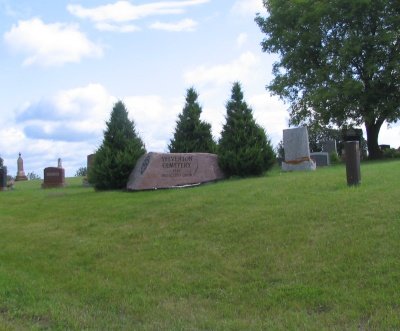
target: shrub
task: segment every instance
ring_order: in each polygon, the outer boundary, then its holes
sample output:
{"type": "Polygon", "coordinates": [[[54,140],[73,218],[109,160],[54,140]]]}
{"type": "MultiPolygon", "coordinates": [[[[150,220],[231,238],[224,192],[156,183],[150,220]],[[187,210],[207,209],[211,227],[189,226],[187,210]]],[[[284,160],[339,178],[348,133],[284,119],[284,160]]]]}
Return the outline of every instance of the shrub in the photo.
{"type": "Polygon", "coordinates": [[[143,142],[136,132],[134,122],[128,119],[128,113],[124,104],[120,101],[118,101],[111,112],[110,121],[105,123],[107,127],[104,133],[103,143],[96,152],[93,164],[89,171],[88,176],[89,182],[93,184],[96,189],[104,190],[109,189],[121,189],[126,187],[127,180],[137,161],[146,151],[143,142]]]}
{"type": "Polygon", "coordinates": [[[31,180],[35,180],[40,179],[40,176],[33,172],[29,172],[27,175],[28,179],[31,180]]]}
{"type": "Polygon", "coordinates": [[[87,174],[87,168],[85,167],[81,167],[76,171],[75,176],[76,177],[86,176],[87,174]]]}
{"type": "Polygon", "coordinates": [[[341,162],[341,160],[339,156],[336,152],[331,152],[329,156],[330,158],[330,163],[332,164],[336,164],[341,162]]]}
{"type": "Polygon", "coordinates": [[[221,169],[229,176],[242,176],[259,175],[271,168],[275,161],[275,154],[272,145],[263,128],[256,123],[253,117],[252,111],[243,99],[243,95],[240,84],[237,82],[233,84],[231,99],[227,103],[226,107],[227,111],[226,118],[226,123],[224,124],[218,148],[219,162],[221,169]]]}
{"type": "Polygon", "coordinates": [[[392,148],[388,148],[390,149],[385,149],[383,152],[383,157],[386,158],[400,158],[400,151],[396,149],[392,148]]]}

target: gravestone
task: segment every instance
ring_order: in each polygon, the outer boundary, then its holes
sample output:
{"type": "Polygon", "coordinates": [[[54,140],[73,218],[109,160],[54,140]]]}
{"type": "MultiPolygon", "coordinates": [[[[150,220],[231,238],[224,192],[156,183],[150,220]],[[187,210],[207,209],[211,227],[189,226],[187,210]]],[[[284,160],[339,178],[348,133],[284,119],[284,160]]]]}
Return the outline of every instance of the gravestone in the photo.
{"type": "Polygon", "coordinates": [[[282,170],[285,171],[311,170],[315,170],[316,166],[315,162],[311,159],[310,155],[308,133],[306,126],[297,128],[283,130],[283,141],[285,156],[285,160],[282,164],[282,170]]]}
{"type": "Polygon", "coordinates": [[[326,152],[313,152],[315,153],[310,153],[310,158],[315,162],[317,167],[328,166],[330,165],[330,158],[328,153],[326,152]]]}
{"type": "Polygon", "coordinates": [[[360,156],[359,141],[347,141],[345,143],[346,165],[346,172],[347,182],[348,186],[355,186],[361,184],[360,156]]]}
{"type": "Polygon", "coordinates": [[[337,149],[336,140],[327,140],[329,141],[324,141],[322,144],[322,151],[328,153],[330,156],[332,153],[336,153],[337,155],[337,149]]]}
{"type": "Polygon", "coordinates": [[[88,179],[88,176],[90,168],[92,167],[94,162],[95,154],[91,154],[87,155],[87,165],[86,170],[87,168],[86,175],[83,179],[83,183],[82,181],[83,186],[87,187],[91,187],[91,185],[88,179]]]}
{"type": "Polygon", "coordinates": [[[27,176],[25,174],[23,164],[23,160],[21,156],[21,153],[19,153],[19,157],[17,161],[17,174],[15,178],[15,181],[24,181],[28,180],[27,176]]]}
{"type": "Polygon", "coordinates": [[[7,166],[6,168],[3,164],[3,161],[0,157],[0,191],[6,191],[7,189],[7,166]]]}
{"type": "Polygon", "coordinates": [[[6,167],[2,167],[1,169],[0,167],[0,191],[4,191],[7,190],[7,169],[6,167]]]}
{"type": "Polygon", "coordinates": [[[383,151],[390,150],[391,148],[391,146],[386,144],[383,144],[379,145],[380,150],[383,151]]]}
{"type": "Polygon", "coordinates": [[[95,154],[89,154],[91,155],[87,155],[87,170],[88,172],[91,167],[92,167],[94,162],[95,154]]]}
{"type": "Polygon", "coordinates": [[[172,188],[198,185],[200,184],[219,180],[225,177],[218,165],[218,158],[216,154],[202,153],[147,153],[140,158],[137,163],[129,178],[127,185],[127,190],[144,190],[172,188]]]}
{"type": "Polygon", "coordinates": [[[65,171],[63,168],[55,167],[48,167],[44,169],[44,180],[42,184],[42,188],[53,188],[64,187],[65,185],[65,171]]]}

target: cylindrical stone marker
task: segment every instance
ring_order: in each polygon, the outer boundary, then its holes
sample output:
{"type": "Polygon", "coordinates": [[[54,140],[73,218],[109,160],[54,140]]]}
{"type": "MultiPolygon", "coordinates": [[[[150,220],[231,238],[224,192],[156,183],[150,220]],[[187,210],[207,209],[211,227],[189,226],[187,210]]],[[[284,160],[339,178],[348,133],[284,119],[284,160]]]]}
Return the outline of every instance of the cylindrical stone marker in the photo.
{"type": "Polygon", "coordinates": [[[359,185],[361,182],[360,159],[359,141],[346,141],[345,144],[346,169],[347,179],[347,184],[350,186],[359,185]]]}

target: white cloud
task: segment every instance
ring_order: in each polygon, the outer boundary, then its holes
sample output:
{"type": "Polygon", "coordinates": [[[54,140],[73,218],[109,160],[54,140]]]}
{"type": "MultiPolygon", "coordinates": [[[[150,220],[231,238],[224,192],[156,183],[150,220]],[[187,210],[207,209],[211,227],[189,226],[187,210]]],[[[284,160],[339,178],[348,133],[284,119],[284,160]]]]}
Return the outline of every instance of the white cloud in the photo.
{"type": "Polygon", "coordinates": [[[4,40],[12,50],[26,54],[27,56],[23,63],[25,65],[31,65],[36,64],[44,66],[53,66],[71,62],[78,62],[85,57],[100,57],[102,54],[102,48],[92,42],[80,31],[78,26],[74,24],[64,24],[60,23],[46,24],[39,18],[35,18],[25,21],[19,21],[17,25],[13,25],[10,31],[4,33],[4,40]]]}
{"type": "Polygon", "coordinates": [[[274,146],[276,146],[282,138],[283,129],[285,129],[288,127],[288,123],[289,115],[286,107],[278,97],[274,96],[270,96],[266,90],[265,93],[253,95],[248,100],[249,105],[252,107],[254,116],[258,124],[259,124],[264,128],[271,139],[274,146]]]}
{"type": "Polygon", "coordinates": [[[238,37],[237,38],[236,42],[238,47],[241,48],[246,42],[248,38],[248,35],[245,33],[240,33],[238,37]]]}
{"type": "Polygon", "coordinates": [[[150,95],[146,96],[126,96],[123,100],[130,114],[131,119],[135,122],[137,131],[145,143],[148,151],[162,152],[167,151],[167,146],[169,141],[172,137],[175,126],[175,122],[179,112],[181,112],[183,105],[180,100],[168,100],[155,95],[150,95]]]}
{"type": "Polygon", "coordinates": [[[259,62],[258,57],[249,51],[244,53],[236,60],[230,63],[213,66],[208,67],[204,65],[198,67],[184,74],[184,78],[187,83],[193,85],[205,85],[207,84],[222,85],[226,83],[231,83],[235,81],[246,81],[250,76],[251,72],[255,70],[254,68],[259,62]]]}
{"type": "MultiPolygon", "coordinates": [[[[379,144],[390,144],[392,149],[393,148],[400,148],[400,125],[398,122],[397,124],[383,125],[379,135],[379,144]]],[[[366,138],[366,134],[364,131],[364,138],[366,138]]]]}
{"type": "Polygon", "coordinates": [[[197,26],[197,22],[191,19],[185,19],[175,23],[169,23],[157,22],[150,25],[150,28],[159,30],[163,30],[173,32],[190,31],[194,31],[197,26]]]}
{"type": "Polygon", "coordinates": [[[23,128],[26,135],[33,139],[41,139],[59,141],[78,141],[81,139],[94,140],[100,136],[104,127],[104,123],[111,108],[116,99],[109,95],[105,88],[98,84],[90,84],[85,87],[61,91],[54,96],[44,98],[29,105],[17,114],[17,121],[23,128]]]}
{"type": "Polygon", "coordinates": [[[134,25],[130,24],[122,24],[120,25],[107,23],[105,22],[100,22],[102,23],[98,23],[95,25],[98,30],[101,31],[116,32],[125,33],[138,31],[142,30],[140,28],[134,25]]]}
{"type": "Polygon", "coordinates": [[[90,20],[97,23],[120,23],[129,22],[145,18],[150,16],[163,15],[175,15],[184,13],[186,7],[195,6],[209,2],[211,0],[187,0],[185,1],[172,1],[156,2],[140,5],[136,5],[132,4],[128,1],[118,1],[114,3],[92,8],[86,8],[80,5],[68,5],[67,10],[72,14],[80,18],[90,20]]]}
{"type": "Polygon", "coordinates": [[[266,10],[264,6],[263,5],[263,1],[261,0],[237,0],[234,4],[232,8],[232,12],[237,15],[244,16],[250,16],[254,17],[257,12],[262,12],[266,10]]]}
{"type": "MultiPolygon", "coordinates": [[[[49,166],[48,162],[56,161],[58,157],[62,157],[64,168],[68,164],[75,167],[84,166],[83,160],[86,155],[95,151],[102,141],[105,122],[109,120],[110,113],[117,98],[110,94],[105,87],[99,84],[89,84],[86,86],[60,91],[53,95],[44,97],[39,100],[25,104],[16,116],[17,128],[9,130],[0,130],[0,138],[7,137],[0,141],[0,150],[7,150],[7,156],[16,154],[20,151],[24,153],[29,163],[33,164],[35,159],[41,160],[35,168],[49,166]],[[8,146],[11,142],[13,147],[8,146]]],[[[184,100],[166,99],[156,95],[147,95],[143,96],[127,96],[122,98],[127,108],[130,118],[135,121],[137,131],[142,138],[148,150],[161,152],[166,151],[168,142],[172,136],[178,114],[182,109],[184,100]]]]}

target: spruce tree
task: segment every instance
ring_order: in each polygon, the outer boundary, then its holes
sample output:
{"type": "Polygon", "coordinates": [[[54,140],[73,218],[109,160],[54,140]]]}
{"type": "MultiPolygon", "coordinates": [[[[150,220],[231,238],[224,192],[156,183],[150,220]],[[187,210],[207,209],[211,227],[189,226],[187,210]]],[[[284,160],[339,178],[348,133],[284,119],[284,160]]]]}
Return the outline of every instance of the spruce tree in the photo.
{"type": "Polygon", "coordinates": [[[109,122],[106,122],[106,127],[102,144],[96,152],[93,164],[89,171],[89,182],[93,184],[96,189],[104,190],[109,189],[121,189],[126,187],[127,180],[137,161],[146,151],[143,142],[136,132],[134,122],[128,119],[128,112],[123,102],[119,101],[114,105],[109,122]]]}
{"type": "Polygon", "coordinates": [[[275,160],[275,155],[272,145],[263,128],[256,123],[251,110],[243,99],[243,93],[241,89],[240,83],[236,82],[233,85],[231,98],[226,105],[227,112],[226,117],[226,123],[224,124],[218,148],[219,163],[221,168],[227,176],[240,176],[242,177],[261,174],[265,171],[271,168],[275,160]]]}
{"type": "Polygon", "coordinates": [[[168,147],[170,152],[175,153],[180,153],[203,152],[214,153],[216,150],[216,144],[212,136],[210,124],[200,120],[202,109],[197,100],[198,94],[194,88],[188,88],[186,98],[186,103],[181,114],[179,114],[173,139],[170,142],[168,147]]]}

